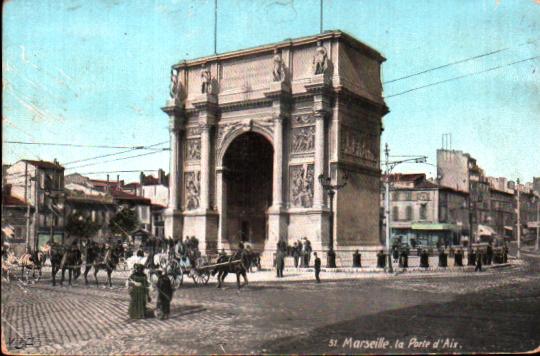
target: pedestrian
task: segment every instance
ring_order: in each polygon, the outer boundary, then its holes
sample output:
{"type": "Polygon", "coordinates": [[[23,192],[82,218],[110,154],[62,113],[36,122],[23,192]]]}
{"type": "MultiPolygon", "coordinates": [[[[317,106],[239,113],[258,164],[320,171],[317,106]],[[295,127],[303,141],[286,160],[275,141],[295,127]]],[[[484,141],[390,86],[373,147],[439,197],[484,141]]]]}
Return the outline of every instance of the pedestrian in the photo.
{"type": "Polygon", "coordinates": [[[470,266],[474,266],[476,263],[476,254],[472,247],[469,247],[468,252],[467,265],[470,266]]]}
{"type": "Polygon", "coordinates": [[[397,245],[393,245],[392,250],[393,262],[396,263],[398,262],[399,256],[400,255],[399,250],[397,245]]]}
{"type": "Polygon", "coordinates": [[[483,257],[481,252],[479,251],[481,250],[477,250],[476,253],[476,263],[475,272],[480,271],[478,272],[482,272],[482,263],[483,257]]]}
{"type": "Polygon", "coordinates": [[[438,262],[439,267],[443,267],[443,268],[447,267],[447,256],[446,252],[444,248],[441,248],[439,254],[439,264],[438,262]]]}
{"type": "Polygon", "coordinates": [[[493,250],[491,242],[490,242],[487,247],[487,253],[486,251],[487,257],[487,265],[491,265],[493,258],[493,250]]]}
{"type": "Polygon", "coordinates": [[[454,256],[454,266],[459,266],[459,267],[463,266],[463,253],[461,249],[457,249],[454,256]]]}
{"type": "Polygon", "coordinates": [[[386,261],[384,252],[385,251],[381,250],[377,253],[377,267],[380,268],[385,268],[386,261]]]}
{"type": "Polygon", "coordinates": [[[276,257],[276,275],[278,278],[282,278],[283,277],[284,263],[284,254],[283,250],[279,249],[278,249],[276,257]]]}
{"type": "Polygon", "coordinates": [[[321,261],[316,252],[314,252],[314,258],[315,256],[314,265],[315,276],[317,283],[320,283],[320,277],[321,261]]]}
{"type": "Polygon", "coordinates": [[[161,320],[167,319],[170,313],[170,305],[172,300],[173,294],[173,289],[169,277],[160,270],[158,270],[157,273],[158,279],[156,284],[157,296],[156,313],[157,317],[161,320]]]}
{"type": "Polygon", "coordinates": [[[304,267],[304,263],[303,250],[304,247],[301,241],[299,239],[297,242],[297,246],[299,261],[299,267],[304,267]]]}
{"type": "Polygon", "coordinates": [[[426,249],[423,249],[421,254],[420,257],[420,267],[425,268],[429,268],[429,257],[428,253],[426,249]]]}
{"type": "Polygon", "coordinates": [[[403,248],[405,249],[402,249],[399,259],[399,266],[402,268],[408,268],[408,255],[409,253],[408,248],[403,248]]]}
{"type": "Polygon", "coordinates": [[[131,319],[143,319],[150,314],[146,307],[146,304],[151,301],[149,293],[149,284],[146,276],[144,273],[144,267],[140,264],[135,264],[134,271],[127,281],[130,298],[130,300],[128,312],[131,319]]]}
{"type": "Polygon", "coordinates": [[[304,256],[305,260],[305,267],[309,267],[312,249],[310,240],[306,237],[305,240],[304,246],[305,254],[304,256]]]}

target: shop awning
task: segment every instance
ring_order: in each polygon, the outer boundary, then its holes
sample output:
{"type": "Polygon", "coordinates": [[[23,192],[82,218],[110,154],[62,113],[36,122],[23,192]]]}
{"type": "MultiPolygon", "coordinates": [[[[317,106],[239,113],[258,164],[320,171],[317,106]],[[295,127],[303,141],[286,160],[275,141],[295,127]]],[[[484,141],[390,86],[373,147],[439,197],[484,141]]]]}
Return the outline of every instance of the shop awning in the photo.
{"type": "Polygon", "coordinates": [[[505,231],[506,230],[508,230],[512,231],[513,229],[513,227],[509,226],[504,226],[505,231]]]}
{"type": "Polygon", "coordinates": [[[458,230],[459,228],[458,226],[453,224],[439,223],[414,223],[410,226],[412,230],[428,230],[435,231],[454,230],[458,230]]]}
{"type": "Polygon", "coordinates": [[[496,233],[491,227],[484,225],[478,225],[478,235],[481,236],[486,236],[496,235],[496,233]]]}

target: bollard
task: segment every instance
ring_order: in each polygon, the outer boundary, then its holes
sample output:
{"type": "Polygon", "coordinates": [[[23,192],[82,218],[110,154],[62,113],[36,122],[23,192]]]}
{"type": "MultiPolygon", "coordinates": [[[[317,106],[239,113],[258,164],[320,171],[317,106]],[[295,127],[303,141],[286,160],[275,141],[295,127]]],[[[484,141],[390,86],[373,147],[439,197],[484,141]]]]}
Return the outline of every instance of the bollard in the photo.
{"type": "Polygon", "coordinates": [[[357,249],[354,254],[353,252],[353,267],[357,268],[361,267],[361,256],[357,249]]]}

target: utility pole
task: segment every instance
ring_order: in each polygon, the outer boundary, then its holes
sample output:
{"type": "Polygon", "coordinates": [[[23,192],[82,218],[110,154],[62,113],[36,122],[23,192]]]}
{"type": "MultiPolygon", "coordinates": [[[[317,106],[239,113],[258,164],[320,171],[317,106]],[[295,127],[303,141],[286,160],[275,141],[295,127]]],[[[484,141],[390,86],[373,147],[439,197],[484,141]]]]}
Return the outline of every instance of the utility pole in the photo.
{"type": "Polygon", "coordinates": [[[531,202],[536,204],[536,237],[535,250],[538,251],[540,247],[539,245],[540,241],[540,195],[537,195],[535,191],[532,198],[531,202]]]}
{"type": "Polygon", "coordinates": [[[518,177],[516,186],[517,194],[517,212],[516,210],[517,216],[517,245],[517,258],[520,259],[520,254],[521,234],[521,227],[520,206],[520,191],[519,187],[520,181],[518,177]]]}
{"type": "Polygon", "coordinates": [[[390,178],[391,172],[394,167],[402,163],[426,163],[428,157],[424,156],[419,156],[402,160],[394,161],[389,161],[389,153],[390,151],[387,143],[385,146],[385,171],[384,175],[385,193],[385,217],[386,223],[385,227],[386,243],[386,251],[388,267],[388,272],[393,272],[392,261],[390,253],[390,237],[391,229],[390,206],[390,178]]]}
{"type": "Polygon", "coordinates": [[[390,181],[389,162],[389,148],[386,142],[385,149],[385,165],[386,169],[385,176],[385,219],[386,223],[385,225],[386,245],[386,249],[388,268],[388,272],[393,272],[392,263],[390,255],[390,235],[391,231],[390,210],[390,184],[389,179],[390,181]]]}

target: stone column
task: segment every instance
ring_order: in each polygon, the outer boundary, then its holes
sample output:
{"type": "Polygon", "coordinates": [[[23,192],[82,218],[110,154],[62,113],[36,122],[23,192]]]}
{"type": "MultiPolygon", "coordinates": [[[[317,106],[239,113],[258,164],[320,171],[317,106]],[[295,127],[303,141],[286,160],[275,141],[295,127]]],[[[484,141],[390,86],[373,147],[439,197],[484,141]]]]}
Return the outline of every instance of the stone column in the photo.
{"type": "Polygon", "coordinates": [[[165,238],[172,238],[173,239],[181,237],[182,233],[181,195],[182,189],[183,162],[182,141],[181,139],[184,122],[184,114],[182,109],[175,105],[171,105],[161,109],[169,115],[170,145],[170,157],[169,196],[168,206],[164,214],[165,226],[165,238]]]}
{"type": "Polygon", "coordinates": [[[201,173],[200,188],[200,209],[203,213],[210,209],[209,203],[210,205],[210,159],[211,161],[210,152],[210,134],[211,126],[204,123],[200,125],[201,129],[201,164],[200,169],[201,173]]]}
{"type": "Polygon", "coordinates": [[[280,210],[283,206],[283,138],[283,116],[276,116],[274,119],[274,131],[273,135],[274,145],[273,176],[273,202],[272,204],[273,210],[280,210]]]}
{"type": "Polygon", "coordinates": [[[324,175],[325,171],[324,167],[325,141],[325,126],[324,113],[317,112],[315,116],[315,142],[314,165],[314,200],[313,204],[315,208],[321,208],[325,206],[324,201],[324,193],[322,185],[318,181],[318,177],[322,174],[324,175]]]}

